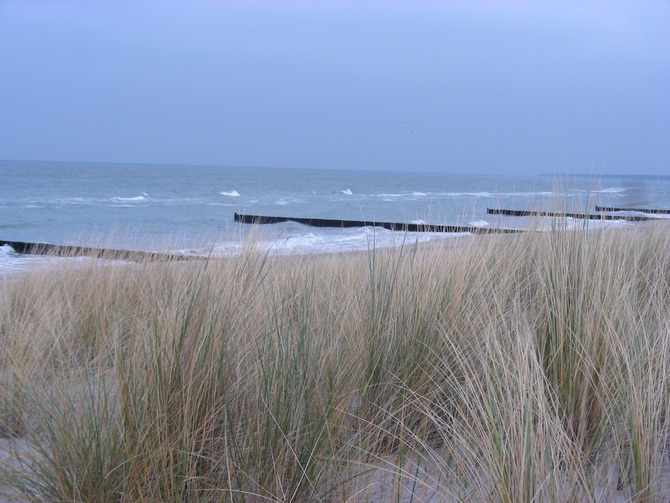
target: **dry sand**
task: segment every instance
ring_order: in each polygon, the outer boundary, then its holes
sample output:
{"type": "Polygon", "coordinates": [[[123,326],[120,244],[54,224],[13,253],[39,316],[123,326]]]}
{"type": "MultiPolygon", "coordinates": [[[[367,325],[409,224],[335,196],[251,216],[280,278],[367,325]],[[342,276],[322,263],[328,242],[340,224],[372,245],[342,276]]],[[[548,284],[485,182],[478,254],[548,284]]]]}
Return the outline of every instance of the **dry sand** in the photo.
{"type": "MultiPolygon", "coordinates": [[[[419,460],[417,456],[409,457],[404,463],[398,463],[396,458],[388,457],[371,464],[360,466],[353,471],[357,474],[348,491],[347,503],[440,503],[470,501],[490,501],[490,493],[485,488],[475,492],[459,492],[453,483],[456,475],[452,474],[447,478],[447,470],[443,462],[444,457],[441,448],[428,453],[419,460]]],[[[626,494],[616,488],[617,478],[615,473],[604,473],[604,479],[608,482],[597,487],[592,497],[596,501],[606,503],[622,503],[628,501],[626,494]]],[[[19,467],[13,452],[27,449],[25,443],[20,439],[0,439],[0,465],[19,467]]],[[[661,493],[656,501],[667,501],[670,497],[670,461],[666,458],[663,463],[663,480],[660,486],[661,493]]],[[[23,503],[27,501],[11,494],[0,486],[0,503],[23,503]]],[[[571,487],[564,487],[566,496],[565,501],[574,501],[569,495],[571,487]]]]}
{"type": "MultiPolygon", "coordinates": [[[[9,469],[20,469],[20,466],[15,455],[16,451],[26,451],[27,449],[25,442],[20,438],[14,438],[10,439],[4,438],[0,438],[0,469],[8,468],[9,469]]],[[[16,503],[25,502],[26,500],[13,495],[7,491],[4,487],[0,486],[0,503],[16,503]]]]}

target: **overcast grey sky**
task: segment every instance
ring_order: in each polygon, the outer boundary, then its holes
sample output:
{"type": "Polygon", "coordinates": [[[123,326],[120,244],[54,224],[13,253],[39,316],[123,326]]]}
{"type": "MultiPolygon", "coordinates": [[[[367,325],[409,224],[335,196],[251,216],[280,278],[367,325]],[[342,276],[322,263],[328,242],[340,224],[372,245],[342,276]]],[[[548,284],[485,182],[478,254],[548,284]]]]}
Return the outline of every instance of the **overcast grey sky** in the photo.
{"type": "Polygon", "coordinates": [[[0,159],[15,159],[233,165],[525,174],[556,172],[670,174],[670,1],[352,1],[74,1],[0,0],[0,159]]]}

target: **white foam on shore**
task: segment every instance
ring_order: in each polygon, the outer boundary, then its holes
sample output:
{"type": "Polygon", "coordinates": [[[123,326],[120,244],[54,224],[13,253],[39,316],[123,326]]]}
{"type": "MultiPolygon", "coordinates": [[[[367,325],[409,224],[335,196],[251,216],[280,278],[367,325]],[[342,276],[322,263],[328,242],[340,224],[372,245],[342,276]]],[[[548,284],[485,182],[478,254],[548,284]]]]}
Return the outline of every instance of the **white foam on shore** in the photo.
{"type": "Polygon", "coordinates": [[[81,263],[87,260],[93,260],[87,257],[55,257],[36,255],[25,255],[12,252],[8,253],[0,252],[0,277],[8,275],[24,273],[33,270],[55,270],[74,263],[81,263]]]}
{"type": "MultiPolygon", "coordinates": [[[[262,252],[271,255],[297,255],[362,251],[378,248],[394,247],[408,245],[440,239],[444,240],[470,234],[464,233],[398,232],[380,228],[369,227],[338,230],[335,232],[321,233],[309,231],[295,232],[282,236],[257,237],[252,243],[248,243],[240,241],[219,243],[211,251],[211,256],[224,257],[235,256],[250,245],[262,252]]],[[[211,250],[181,250],[182,253],[199,255],[204,254],[209,254],[211,250]]]]}
{"type": "Polygon", "coordinates": [[[576,230],[587,229],[592,230],[606,228],[622,228],[635,226],[636,222],[631,222],[624,220],[592,220],[568,217],[532,217],[534,226],[532,230],[546,231],[550,231],[555,229],[560,230],[576,230]]]}
{"type": "MultiPolygon", "coordinates": [[[[293,223],[283,223],[278,225],[259,228],[251,241],[242,236],[232,240],[219,242],[212,247],[165,250],[160,251],[184,255],[208,257],[234,257],[250,246],[270,255],[297,255],[362,251],[378,248],[404,246],[436,240],[447,240],[471,234],[469,233],[398,232],[376,227],[364,227],[341,229],[317,229],[293,223]]],[[[93,259],[87,257],[73,258],[64,258],[17,254],[10,246],[2,246],[0,250],[0,276],[24,272],[34,269],[55,269],[67,266],[77,261],[82,264],[93,259]]],[[[622,220],[604,221],[556,217],[534,217],[530,219],[522,218],[516,227],[542,231],[611,228],[627,228],[638,224],[622,220]]],[[[469,221],[470,226],[490,228],[491,224],[485,219],[469,221]]],[[[423,220],[417,219],[411,222],[419,225],[427,223],[423,220]]],[[[128,263],[121,261],[105,261],[106,263],[128,263]]]]}
{"type": "Polygon", "coordinates": [[[20,255],[16,253],[12,247],[8,245],[0,246],[0,276],[7,274],[22,272],[26,270],[27,265],[25,260],[21,259],[20,255]]]}
{"type": "Polygon", "coordinates": [[[626,210],[610,212],[609,213],[614,216],[638,216],[649,217],[655,219],[670,219],[670,213],[665,214],[661,213],[648,213],[640,211],[626,210]]]}
{"type": "Polygon", "coordinates": [[[100,259],[85,256],[77,257],[59,257],[44,255],[33,255],[16,253],[12,247],[8,245],[4,245],[0,247],[0,277],[24,273],[33,270],[56,270],[68,266],[80,267],[93,261],[97,264],[110,265],[126,265],[132,262],[122,260],[100,259]]]}

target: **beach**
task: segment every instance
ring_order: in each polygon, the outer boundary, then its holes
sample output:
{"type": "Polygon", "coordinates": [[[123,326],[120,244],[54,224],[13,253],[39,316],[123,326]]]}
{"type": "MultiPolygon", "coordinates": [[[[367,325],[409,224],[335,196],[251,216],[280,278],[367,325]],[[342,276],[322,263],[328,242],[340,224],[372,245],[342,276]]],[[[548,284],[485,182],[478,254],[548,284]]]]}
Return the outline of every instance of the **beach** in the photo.
{"type": "Polygon", "coordinates": [[[670,2],[609,1],[469,2],[293,1],[154,2],[0,0],[0,503],[574,503],[670,503],[670,99],[670,2]]]}
{"type": "Polygon", "coordinates": [[[30,455],[27,469],[20,478],[3,464],[2,480],[25,500],[172,501],[387,501],[523,501],[664,501],[669,496],[668,473],[667,365],[670,360],[669,299],[670,244],[666,221],[620,229],[564,230],[508,236],[474,236],[452,246],[450,241],[348,253],[302,256],[275,256],[250,244],[236,257],[181,263],[137,263],[119,267],[91,262],[24,274],[19,281],[3,282],[0,292],[0,323],[3,329],[1,410],[14,426],[18,440],[30,455]]]}

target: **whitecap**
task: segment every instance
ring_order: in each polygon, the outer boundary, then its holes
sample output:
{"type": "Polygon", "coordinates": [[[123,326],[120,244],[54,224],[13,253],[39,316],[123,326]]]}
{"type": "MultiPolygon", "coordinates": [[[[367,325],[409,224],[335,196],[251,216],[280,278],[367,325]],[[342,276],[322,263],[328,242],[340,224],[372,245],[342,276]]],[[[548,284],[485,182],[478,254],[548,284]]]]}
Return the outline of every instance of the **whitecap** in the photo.
{"type": "Polygon", "coordinates": [[[556,195],[552,192],[547,191],[537,192],[497,192],[493,193],[484,191],[485,192],[453,192],[437,193],[435,194],[440,196],[455,197],[498,198],[521,197],[531,197],[542,196],[548,197],[556,195]]]}
{"type": "Polygon", "coordinates": [[[621,193],[626,191],[626,188],[625,188],[609,187],[611,188],[606,188],[601,190],[595,191],[593,192],[600,193],[610,193],[614,194],[621,193]]]}
{"type": "Polygon", "coordinates": [[[353,191],[352,193],[351,189],[345,189],[347,190],[342,190],[341,193],[347,195],[353,195],[353,191]]]}
{"type": "Polygon", "coordinates": [[[452,197],[460,197],[464,196],[475,197],[499,197],[501,194],[492,194],[488,192],[448,192],[441,195],[452,197]]]}
{"type": "MultiPolygon", "coordinates": [[[[94,202],[94,200],[90,198],[76,197],[67,197],[63,198],[48,199],[45,201],[49,204],[61,205],[62,204],[85,205],[90,204],[94,202]]],[[[33,200],[29,202],[37,203],[43,201],[37,201],[33,200]]]]}
{"type": "Polygon", "coordinates": [[[372,194],[373,197],[391,198],[410,197],[424,197],[428,195],[423,192],[413,191],[408,193],[388,193],[372,194]]]}
{"type": "Polygon", "coordinates": [[[149,194],[143,193],[141,195],[133,197],[113,197],[112,196],[111,201],[116,202],[137,202],[146,200],[149,194]]]}
{"type": "Polygon", "coordinates": [[[6,256],[10,254],[15,253],[15,251],[12,246],[8,245],[9,244],[5,244],[1,246],[0,247],[0,255],[6,256]]]}
{"type": "Polygon", "coordinates": [[[235,190],[228,192],[224,191],[220,192],[220,196],[221,195],[229,197],[240,197],[240,193],[239,193],[235,190]]]}

